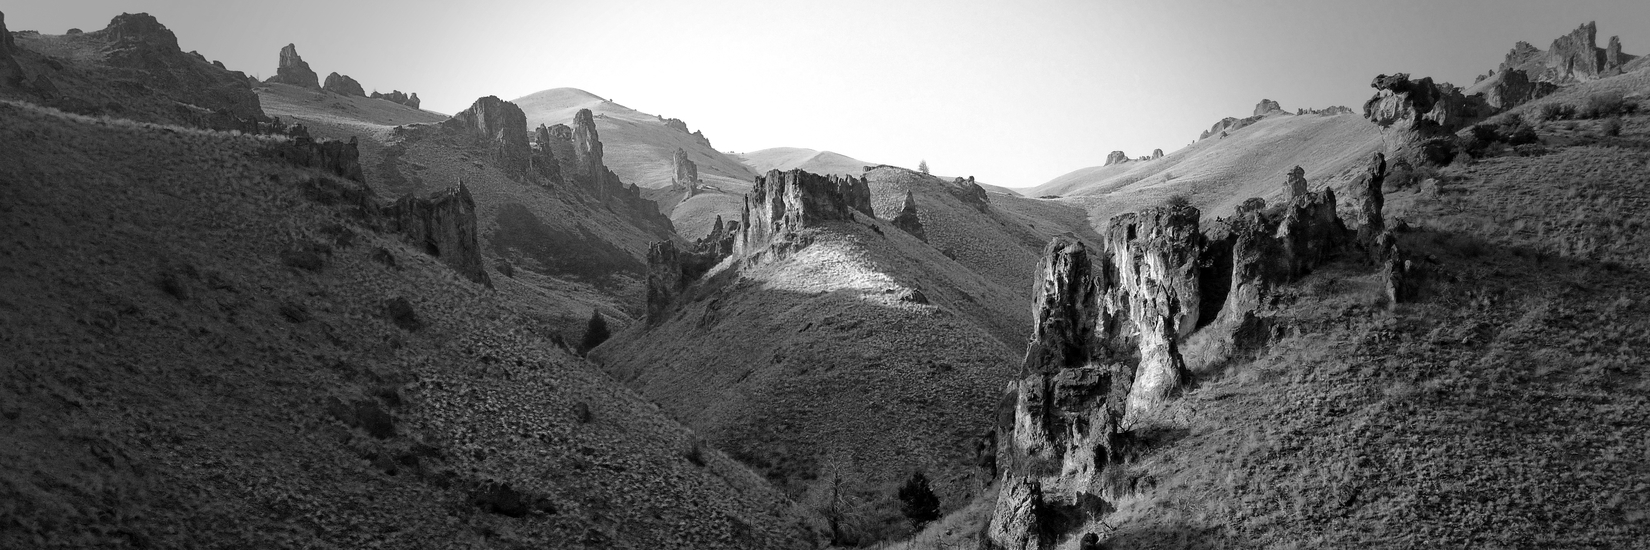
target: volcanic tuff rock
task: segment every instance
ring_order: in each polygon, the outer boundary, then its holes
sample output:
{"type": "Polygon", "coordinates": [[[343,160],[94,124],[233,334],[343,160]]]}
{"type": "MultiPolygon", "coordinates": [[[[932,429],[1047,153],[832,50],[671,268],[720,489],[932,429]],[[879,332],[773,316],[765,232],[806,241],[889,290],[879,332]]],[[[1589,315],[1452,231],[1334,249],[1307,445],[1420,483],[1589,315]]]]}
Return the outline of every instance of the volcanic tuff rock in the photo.
{"type": "Polygon", "coordinates": [[[1359,212],[1362,218],[1358,230],[1358,242],[1368,247],[1372,246],[1375,237],[1386,231],[1382,213],[1384,198],[1382,189],[1387,171],[1385,156],[1378,152],[1373,155],[1368,166],[1366,177],[1356,187],[1361,205],[1359,212]]]}
{"type": "Polygon", "coordinates": [[[976,183],[975,178],[971,176],[966,178],[957,177],[947,189],[953,196],[983,212],[989,207],[989,199],[987,193],[983,187],[976,183]]]}
{"type": "Polygon", "coordinates": [[[458,186],[441,191],[427,198],[403,197],[387,210],[392,226],[432,256],[436,257],[473,281],[491,288],[492,284],[484,266],[479,245],[475,201],[466,187],[461,181],[458,186]]]}
{"type": "Polygon", "coordinates": [[[852,221],[856,212],[875,219],[871,204],[869,187],[865,179],[848,176],[823,176],[800,170],[781,171],[771,170],[764,176],[759,176],[745,200],[735,252],[743,257],[769,253],[775,258],[783,257],[808,245],[809,241],[800,234],[801,230],[831,221],[852,221]]]}
{"type": "Polygon", "coordinates": [[[279,62],[276,75],[266,81],[284,83],[303,87],[320,89],[319,77],[297,53],[294,44],[289,44],[280,51],[279,62]]]}
{"type": "Polygon", "coordinates": [[[17,86],[23,83],[25,76],[21,67],[14,58],[14,51],[16,47],[14,38],[5,26],[3,13],[0,13],[0,86],[17,86]]]}
{"type": "Polygon", "coordinates": [[[1611,37],[1606,48],[1597,47],[1596,23],[1590,22],[1582,25],[1570,33],[1555,40],[1547,50],[1543,51],[1526,42],[1518,42],[1500,66],[1500,70],[1519,69],[1526,71],[1532,80],[1559,83],[1581,82],[1594,80],[1618,73],[1620,68],[1637,57],[1622,52],[1619,37],[1611,37]]]}
{"type": "Polygon", "coordinates": [[[689,159],[685,151],[679,148],[672,154],[672,160],[674,171],[672,186],[686,190],[686,196],[692,197],[697,191],[700,181],[696,164],[689,159]]]}
{"type": "Polygon", "coordinates": [[[1550,94],[1557,90],[1557,85],[1550,82],[1531,81],[1526,71],[1518,69],[1509,69],[1501,72],[1499,80],[1485,92],[1485,100],[1490,107],[1500,110],[1506,110],[1550,94]]]}
{"type": "Polygon", "coordinates": [[[1284,190],[1283,194],[1286,201],[1291,200],[1299,196],[1306,194],[1308,190],[1307,182],[1304,176],[1304,170],[1299,166],[1295,166],[1291,171],[1286,174],[1286,180],[1284,184],[1284,190]]]}
{"type": "Polygon", "coordinates": [[[1105,242],[1104,270],[1096,280],[1101,308],[1097,336],[1115,360],[1138,359],[1126,410],[1138,414],[1179,387],[1185,368],[1176,344],[1199,325],[1201,297],[1198,263],[1205,242],[1198,227],[1199,211],[1189,205],[1155,207],[1111,218],[1103,235],[1105,242]]]}
{"type": "Polygon", "coordinates": [[[907,190],[903,205],[899,211],[891,221],[894,226],[914,236],[924,242],[928,242],[926,232],[918,215],[918,210],[912,191],[907,190]]]}
{"type": "Polygon", "coordinates": [[[1104,164],[1105,166],[1126,162],[1130,160],[1128,156],[1122,151],[1112,151],[1108,155],[1104,164]]]}
{"type": "MultiPolygon", "coordinates": [[[[542,124],[535,129],[533,136],[531,160],[532,169],[542,177],[551,182],[563,182],[558,160],[554,152],[554,139],[549,128],[542,124]]],[[[560,127],[566,129],[565,125],[560,127]]]]}
{"type": "Polygon", "coordinates": [[[525,114],[514,104],[493,95],[477,99],[470,108],[453,116],[443,125],[462,129],[471,135],[490,144],[493,156],[508,173],[518,176],[526,173],[530,167],[532,151],[528,142],[525,114]]]}
{"type": "MultiPolygon", "coordinates": [[[[122,117],[150,122],[177,123],[217,129],[251,131],[256,121],[267,120],[245,74],[228,70],[194,53],[181,52],[173,33],[147,13],[116,15],[105,29],[75,37],[74,43],[90,45],[102,41],[101,62],[66,65],[42,56],[32,56],[54,72],[109,84],[95,87],[81,86],[56,87],[41,71],[30,85],[46,104],[69,111],[98,113],[111,102],[120,105],[122,117]],[[115,87],[114,82],[126,83],[115,87]]],[[[8,40],[9,55],[0,53],[0,74],[10,68],[4,59],[25,53],[16,43],[8,40]]],[[[22,56],[14,60],[27,67],[22,56]]]]}
{"type": "Polygon", "coordinates": [[[366,96],[365,92],[362,86],[354,79],[336,72],[332,72],[327,76],[323,85],[323,90],[349,96],[366,96]]]}
{"type": "Polygon", "coordinates": [[[1619,70],[1626,61],[1621,50],[1621,44],[1618,36],[1611,36],[1605,51],[1604,69],[1612,71],[1619,70]]]}
{"type": "Polygon", "coordinates": [[[1283,112],[1281,105],[1276,101],[1268,99],[1262,99],[1256,106],[1253,113],[1254,116],[1263,116],[1275,112],[1283,112]]]}
{"type": "Polygon", "coordinates": [[[376,99],[382,99],[414,108],[419,108],[422,103],[415,92],[409,95],[398,90],[394,90],[388,94],[383,94],[376,91],[372,92],[369,97],[376,99]]]}
{"type": "Polygon", "coordinates": [[[1378,75],[1370,85],[1378,91],[1364,106],[1364,116],[1382,127],[1395,126],[1422,131],[1453,132],[1489,114],[1489,110],[1481,98],[1464,96],[1459,89],[1449,84],[1435,84],[1429,76],[1411,81],[1404,72],[1391,75],[1378,75]]]}

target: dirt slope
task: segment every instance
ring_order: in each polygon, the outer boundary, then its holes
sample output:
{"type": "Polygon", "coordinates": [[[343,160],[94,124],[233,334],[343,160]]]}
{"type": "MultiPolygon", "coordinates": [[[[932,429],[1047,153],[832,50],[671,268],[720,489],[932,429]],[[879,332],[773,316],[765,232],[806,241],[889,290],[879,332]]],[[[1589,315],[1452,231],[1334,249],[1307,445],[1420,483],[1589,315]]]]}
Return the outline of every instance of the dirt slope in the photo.
{"type": "Polygon", "coordinates": [[[766,548],[807,546],[790,505],[740,464],[697,444],[694,435],[532,330],[534,306],[483,288],[341,207],[314,202],[299,184],[327,176],[267,159],[257,151],[270,139],[73,116],[12,102],[0,105],[0,327],[0,477],[0,547],[345,547],[766,548]]]}

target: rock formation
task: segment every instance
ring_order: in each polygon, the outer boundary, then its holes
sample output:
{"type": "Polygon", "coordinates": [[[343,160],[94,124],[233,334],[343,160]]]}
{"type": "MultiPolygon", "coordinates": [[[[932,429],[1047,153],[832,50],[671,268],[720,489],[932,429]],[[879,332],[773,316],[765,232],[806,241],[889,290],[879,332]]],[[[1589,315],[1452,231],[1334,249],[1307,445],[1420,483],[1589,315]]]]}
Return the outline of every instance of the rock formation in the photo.
{"type": "Polygon", "coordinates": [[[918,215],[918,210],[912,192],[908,190],[903,204],[901,208],[891,221],[894,226],[914,236],[924,242],[928,242],[925,229],[918,215]]]}
{"type": "Polygon", "coordinates": [[[1107,166],[1127,162],[1131,159],[1122,151],[1112,151],[1107,157],[1104,166],[1107,166]]]}
{"type": "Polygon", "coordinates": [[[365,92],[362,86],[354,79],[336,72],[332,72],[326,78],[322,88],[326,91],[348,96],[366,96],[365,92]]]}
{"type": "Polygon", "coordinates": [[[691,161],[685,151],[679,148],[672,154],[672,159],[674,171],[672,186],[683,190],[688,198],[697,193],[700,182],[696,164],[691,161]]]}
{"type": "Polygon", "coordinates": [[[1253,116],[1264,116],[1276,112],[1283,112],[1281,105],[1276,101],[1268,99],[1262,99],[1256,106],[1253,112],[1253,116]]]}
{"type": "Polygon", "coordinates": [[[1304,176],[1304,170],[1299,166],[1295,166],[1291,171],[1286,174],[1286,179],[1283,192],[1285,201],[1290,201],[1297,197],[1305,195],[1308,190],[1307,182],[1304,176]]]}
{"type": "Polygon", "coordinates": [[[13,87],[22,85],[26,76],[21,67],[15,59],[15,53],[16,47],[14,38],[5,26],[3,13],[0,13],[0,86],[13,87]]]}
{"type": "Polygon", "coordinates": [[[772,170],[756,179],[751,192],[746,198],[740,224],[741,232],[736,244],[736,253],[745,256],[767,253],[779,258],[807,246],[812,241],[800,233],[805,228],[817,226],[830,221],[852,221],[856,212],[874,218],[870,203],[870,191],[866,180],[849,176],[823,176],[796,169],[785,172],[772,170]]]}
{"type": "Polygon", "coordinates": [[[1332,106],[1321,109],[1309,108],[1302,108],[1297,110],[1297,115],[1306,115],[1335,116],[1345,114],[1353,114],[1354,112],[1351,108],[1344,106],[1332,106]]]}
{"type": "Polygon", "coordinates": [[[572,129],[574,176],[580,178],[591,192],[599,198],[605,197],[607,189],[606,180],[607,171],[603,163],[603,150],[594,121],[593,113],[588,109],[582,109],[575,114],[572,129]]]}
{"type": "Polygon", "coordinates": [[[332,140],[314,141],[301,126],[297,126],[293,131],[295,137],[266,147],[265,152],[270,156],[282,159],[295,165],[319,169],[356,182],[364,183],[365,179],[359,158],[358,141],[353,137],[347,142],[332,140]]]}
{"type": "Polygon", "coordinates": [[[1154,160],[1162,158],[1164,154],[1163,150],[1159,148],[1160,149],[1154,149],[1151,156],[1151,159],[1154,160]]]}
{"type": "MultiPolygon", "coordinates": [[[[530,161],[533,171],[549,182],[559,183],[563,181],[558,160],[555,154],[554,139],[549,128],[542,124],[533,133],[532,151],[530,161]]],[[[567,127],[558,125],[562,128],[567,127]]]]}
{"type": "Polygon", "coordinates": [[[514,175],[525,175],[531,166],[531,150],[527,136],[525,115],[518,106],[493,95],[477,99],[471,107],[455,115],[443,124],[449,127],[456,128],[481,141],[488,143],[493,157],[507,173],[514,175]]]}
{"type": "Polygon", "coordinates": [[[989,207],[989,196],[983,187],[977,184],[974,177],[965,178],[955,178],[947,188],[948,192],[961,201],[970,205],[983,212],[989,207]]]}
{"type": "Polygon", "coordinates": [[[663,318],[682,291],[734,251],[738,227],[736,222],[725,223],[718,215],[710,234],[694,242],[690,249],[680,250],[673,241],[660,241],[651,244],[647,257],[647,318],[650,323],[656,323],[663,318]]]}
{"type": "Polygon", "coordinates": [[[376,99],[382,99],[417,109],[422,104],[416,93],[408,94],[394,90],[388,94],[383,94],[376,91],[372,92],[369,97],[376,99]]]}
{"type": "Polygon", "coordinates": [[[1526,71],[1518,69],[1509,69],[1501,72],[1500,77],[1495,84],[1485,91],[1485,101],[1492,108],[1503,111],[1545,96],[1557,90],[1557,86],[1549,82],[1539,82],[1530,80],[1526,71]]]}
{"type": "Polygon", "coordinates": [[[1538,48],[1527,42],[1519,41],[1515,45],[1508,53],[1504,60],[1497,69],[1502,72],[1511,69],[1523,67],[1542,56],[1544,52],[1538,48]]]}
{"type": "Polygon", "coordinates": [[[279,62],[276,75],[266,81],[284,83],[302,87],[320,89],[319,77],[297,53],[294,44],[289,44],[280,51],[279,62]]]}
{"type": "Polygon", "coordinates": [[[1397,130],[1397,143],[1388,150],[1418,162],[1440,165],[1449,163],[1455,156],[1457,149],[1453,133],[1490,115],[1493,110],[1482,95],[1464,96],[1460,90],[1449,84],[1433,84],[1431,77],[1411,81],[1406,73],[1392,75],[1378,75],[1370,85],[1378,91],[1364,106],[1364,117],[1380,126],[1397,130]]]}
{"type": "Polygon", "coordinates": [[[1197,267],[1204,243],[1199,227],[1199,210],[1187,205],[1148,208],[1136,214],[1124,214],[1112,217],[1105,232],[1105,270],[1097,281],[1101,309],[1097,335],[1114,360],[1138,358],[1132,390],[1128,394],[1128,411],[1138,414],[1179,387],[1185,367],[1176,343],[1190,334],[1198,324],[1201,311],[1201,293],[1197,267]]]}
{"type": "Polygon", "coordinates": [[[1378,152],[1373,155],[1366,174],[1357,187],[1360,203],[1360,223],[1358,229],[1358,242],[1368,248],[1373,248],[1375,237],[1386,231],[1382,210],[1384,206],[1384,197],[1382,189],[1387,172],[1385,156],[1378,152]]]}
{"type": "Polygon", "coordinates": [[[1605,51],[1604,69],[1611,73],[1619,71],[1626,61],[1621,50],[1621,46],[1619,36],[1611,36],[1605,51]]]}
{"type": "MultiPolygon", "coordinates": [[[[102,40],[102,65],[115,70],[106,77],[138,85],[103,91],[94,97],[83,97],[75,87],[66,87],[61,93],[78,97],[68,102],[85,101],[100,105],[111,100],[106,93],[115,93],[124,109],[123,117],[139,120],[186,124],[218,129],[252,131],[257,121],[267,120],[245,74],[228,70],[195,54],[182,52],[173,33],[152,16],[140,13],[118,15],[102,30],[83,34],[81,39],[102,40]]],[[[61,94],[38,74],[34,88],[54,97],[61,94]]],[[[84,69],[100,73],[97,65],[82,65],[84,69]]]]}
{"type": "Polygon", "coordinates": [[[660,115],[655,116],[667,127],[689,135],[697,142],[707,147],[711,147],[709,140],[703,135],[702,131],[690,131],[686,123],[680,119],[672,118],[666,118],[660,115]]]}
{"type": "Polygon", "coordinates": [[[1590,21],[1566,35],[1556,39],[1545,52],[1526,42],[1518,42],[1508,54],[1499,68],[1503,72],[1512,69],[1524,70],[1531,80],[1558,84],[1589,81],[1619,73],[1621,67],[1637,57],[1622,52],[1619,37],[1611,37],[1605,49],[1597,46],[1596,24],[1590,21]]]}
{"type": "Polygon", "coordinates": [[[457,187],[441,191],[427,198],[405,197],[386,210],[393,228],[421,247],[426,253],[439,259],[473,281],[491,287],[490,277],[485,270],[479,245],[475,201],[461,181],[457,187]]]}

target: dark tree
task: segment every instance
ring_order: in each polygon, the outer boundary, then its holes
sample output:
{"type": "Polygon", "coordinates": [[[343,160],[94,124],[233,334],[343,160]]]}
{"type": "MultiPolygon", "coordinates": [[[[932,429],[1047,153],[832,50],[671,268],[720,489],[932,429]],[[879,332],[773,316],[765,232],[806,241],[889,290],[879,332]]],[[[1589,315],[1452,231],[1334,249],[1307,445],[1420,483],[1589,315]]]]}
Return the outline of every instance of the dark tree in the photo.
{"type": "Polygon", "coordinates": [[[929,167],[925,159],[919,162],[918,170],[926,175],[930,173],[929,167]]]}
{"type": "Polygon", "coordinates": [[[598,346],[610,337],[610,333],[604,318],[598,311],[593,311],[593,314],[588,324],[586,332],[580,345],[581,351],[585,353],[598,346]]]}
{"type": "Polygon", "coordinates": [[[901,503],[901,511],[912,523],[913,527],[920,529],[925,525],[939,518],[939,500],[932,490],[926,477],[920,471],[914,473],[912,477],[899,489],[897,495],[901,503]]]}

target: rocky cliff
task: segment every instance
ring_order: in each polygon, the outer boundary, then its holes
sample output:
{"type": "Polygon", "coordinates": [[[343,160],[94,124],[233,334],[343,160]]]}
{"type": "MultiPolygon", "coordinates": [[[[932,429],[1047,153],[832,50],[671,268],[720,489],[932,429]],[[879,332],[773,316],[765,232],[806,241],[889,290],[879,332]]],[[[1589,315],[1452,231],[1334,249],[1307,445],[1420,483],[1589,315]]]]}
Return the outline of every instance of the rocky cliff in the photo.
{"type": "Polygon", "coordinates": [[[532,151],[528,141],[525,115],[518,106],[494,96],[489,96],[477,99],[471,107],[453,116],[444,125],[458,130],[488,145],[492,156],[507,173],[517,176],[525,175],[531,166],[532,151]]]}
{"type": "Polygon", "coordinates": [[[292,139],[275,143],[265,148],[265,154],[300,166],[318,169],[357,182],[365,183],[365,179],[361,165],[357,139],[352,137],[348,142],[333,140],[317,141],[311,138],[301,125],[291,129],[292,139]]]}
{"type": "Polygon", "coordinates": [[[270,82],[275,82],[316,89],[321,87],[317,73],[298,55],[294,44],[288,44],[280,52],[276,75],[266,80],[270,82]]]}
{"type": "Polygon", "coordinates": [[[985,189],[976,182],[974,177],[970,176],[966,178],[956,177],[947,189],[953,196],[983,212],[989,207],[989,198],[985,189]]]}
{"type": "Polygon", "coordinates": [[[711,233],[697,240],[684,250],[680,248],[672,241],[660,241],[652,244],[647,255],[647,319],[651,324],[663,320],[678,296],[689,286],[718,263],[732,254],[739,228],[737,222],[724,222],[719,215],[713,224],[711,233]]]}
{"type": "Polygon", "coordinates": [[[1277,112],[1284,112],[1280,104],[1276,101],[1268,99],[1262,99],[1256,106],[1253,112],[1253,116],[1262,116],[1277,112]]]}
{"type": "Polygon", "coordinates": [[[0,12],[0,86],[14,87],[22,85],[25,79],[25,75],[20,65],[15,59],[14,51],[16,47],[15,41],[9,30],[5,27],[4,14],[0,12]]]}
{"type": "Polygon", "coordinates": [[[1166,398],[1180,386],[1186,368],[1176,345],[1198,326],[1202,307],[1198,264],[1204,248],[1204,238],[1199,229],[1200,212],[1189,205],[1158,207],[1112,217],[1103,235],[1105,242],[1102,276],[1096,279],[1101,307],[1097,335],[1113,361],[1136,361],[1127,410],[1132,414],[1144,413],[1153,403],[1166,398]]]}
{"type": "Polygon", "coordinates": [[[326,78],[322,87],[323,90],[343,95],[352,96],[365,96],[366,94],[362,86],[354,79],[336,72],[332,72],[326,78]]]}
{"type": "Polygon", "coordinates": [[[457,187],[444,190],[428,197],[404,197],[385,210],[391,226],[423,249],[426,253],[439,259],[472,281],[491,287],[490,278],[484,267],[479,245],[475,202],[466,186],[461,182],[457,187]]]}
{"type": "Polygon", "coordinates": [[[1554,40],[1548,49],[1544,51],[1526,42],[1518,42],[1500,65],[1500,72],[1516,69],[1525,71],[1531,80],[1561,84],[1589,81],[1617,74],[1623,66],[1637,57],[1623,52],[1619,37],[1613,36],[1608,40],[1607,46],[1602,48],[1597,45],[1597,28],[1595,22],[1589,22],[1554,40]]]}
{"type": "Polygon", "coordinates": [[[1526,71],[1519,69],[1508,69],[1502,71],[1497,81],[1485,91],[1485,101],[1492,108],[1503,111],[1545,96],[1557,90],[1557,85],[1549,82],[1531,80],[1526,71]]]}
{"type": "Polygon", "coordinates": [[[773,170],[756,179],[750,194],[746,197],[740,223],[740,233],[734,251],[742,256],[765,255],[782,258],[810,243],[800,231],[832,221],[853,221],[855,213],[874,218],[867,180],[848,176],[823,176],[800,170],[783,171],[773,170]]]}
{"type": "Polygon", "coordinates": [[[672,154],[673,173],[672,186],[685,191],[686,196],[690,197],[697,193],[700,182],[697,165],[689,159],[687,153],[679,148],[672,154]]]}
{"type": "Polygon", "coordinates": [[[918,214],[918,209],[912,192],[907,190],[903,204],[891,222],[894,226],[903,230],[924,242],[928,242],[926,231],[918,214]]]}

